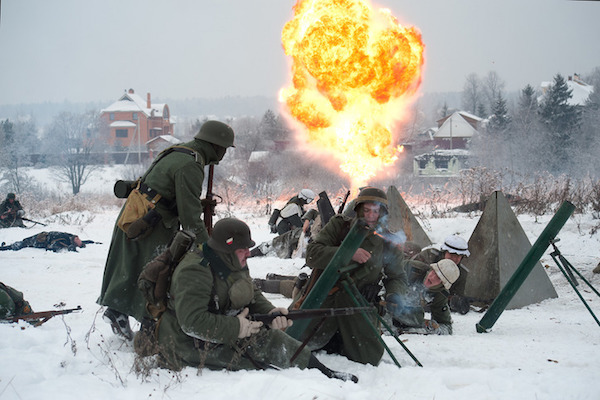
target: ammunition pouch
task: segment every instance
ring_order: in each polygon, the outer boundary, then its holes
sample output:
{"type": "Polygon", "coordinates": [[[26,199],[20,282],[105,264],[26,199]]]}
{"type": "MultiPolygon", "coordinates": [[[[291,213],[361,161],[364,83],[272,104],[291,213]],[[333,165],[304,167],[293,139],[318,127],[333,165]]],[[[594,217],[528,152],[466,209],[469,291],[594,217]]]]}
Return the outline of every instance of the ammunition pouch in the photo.
{"type": "Polygon", "coordinates": [[[114,184],[113,191],[117,198],[128,198],[133,189],[135,189],[138,184],[138,181],[133,181],[119,180],[114,184]]]}
{"type": "Polygon", "coordinates": [[[129,239],[134,240],[142,239],[148,236],[151,232],[153,227],[157,225],[162,218],[160,214],[155,210],[155,205],[161,200],[161,195],[151,189],[141,182],[139,182],[136,188],[131,191],[124,206],[117,223],[120,229],[124,231],[129,239]]]}

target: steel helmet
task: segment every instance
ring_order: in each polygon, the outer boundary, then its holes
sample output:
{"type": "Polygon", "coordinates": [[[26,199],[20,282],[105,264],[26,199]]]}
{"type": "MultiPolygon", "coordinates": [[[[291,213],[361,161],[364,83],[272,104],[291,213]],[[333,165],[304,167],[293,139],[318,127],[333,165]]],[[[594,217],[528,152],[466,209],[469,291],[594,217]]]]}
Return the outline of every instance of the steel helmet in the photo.
{"type": "Polygon", "coordinates": [[[193,138],[215,144],[224,148],[234,147],[234,131],[230,126],[222,122],[213,120],[209,120],[202,125],[199,131],[193,138]]]}
{"type": "Polygon", "coordinates": [[[315,194],[312,190],[308,189],[303,189],[299,192],[298,197],[299,199],[304,200],[305,200],[307,204],[313,202],[311,201],[315,198],[315,194]]]}
{"type": "Polygon", "coordinates": [[[471,255],[468,249],[468,244],[464,239],[457,235],[451,235],[446,238],[444,242],[441,246],[441,250],[460,255],[469,256],[471,255]]]}
{"type": "Polygon", "coordinates": [[[387,213],[387,205],[388,205],[386,193],[382,190],[378,188],[372,187],[365,187],[361,189],[358,195],[354,200],[354,211],[357,211],[359,205],[364,203],[369,202],[379,203],[383,211],[382,215],[383,214],[387,213]]]}
{"type": "Polygon", "coordinates": [[[255,243],[251,238],[250,229],[247,224],[240,220],[233,218],[225,218],[218,221],[213,228],[212,234],[207,243],[213,249],[226,253],[233,253],[235,250],[254,247],[255,243]]]}
{"type": "Polygon", "coordinates": [[[16,199],[16,197],[15,193],[8,193],[6,198],[9,199],[14,199],[12,200],[16,199]]]}
{"type": "Polygon", "coordinates": [[[435,272],[441,280],[446,290],[449,290],[454,282],[458,280],[460,273],[458,266],[451,260],[447,259],[443,259],[436,263],[430,264],[431,267],[435,272]]]}

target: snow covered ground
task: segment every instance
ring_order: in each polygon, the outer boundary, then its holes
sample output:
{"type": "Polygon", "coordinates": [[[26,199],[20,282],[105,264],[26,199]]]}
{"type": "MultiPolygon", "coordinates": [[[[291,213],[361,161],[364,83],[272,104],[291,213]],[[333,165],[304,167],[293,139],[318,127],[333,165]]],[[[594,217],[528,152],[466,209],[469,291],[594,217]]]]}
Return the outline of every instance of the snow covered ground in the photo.
{"type": "MultiPolygon", "coordinates": [[[[547,252],[541,259],[560,297],[520,309],[504,311],[489,333],[476,333],[475,325],[483,315],[472,311],[465,315],[454,314],[454,336],[402,335],[403,342],[424,366],[419,368],[397,342],[387,335],[385,340],[403,367],[398,368],[386,353],[379,366],[361,365],[335,355],[317,354],[329,368],[355,373],[359,378],[359,384],[329,379],[316,370],[250,371],[235,372],[186,369],[178,373],[165,370],[153,370],[144,378],[133,371],[135,356],[132,345],[115,336],[101,317],[103,309],[95,303],[98,296],[113,225],[119,209],[115,208],[91,214],[72,212],[71,225],[64,225],[65,219],[47,218],[49,227],[0,229],[0,240],[9,243],[45,230],[67,231],[103,243],[90,245],[76,253],[54,253],[30,248],[15,252],[0,252],[0,281],[22,291],[35,311],[54,309],[55,304],[63,303],[69,308],[81,305],[82,312],[54,318],[37,328],[22,322],[15,324],[0,324],[0,400],[19,399],[186,399],[195,398],[218,399],[517,399],[599,399],[600,391],[597,374],[600,369],[600,328],[560,272],[547,252]]],[[[600,234],[590,235],[590,228],[599,222],[588,215],[576,215],[569,220],[558,235],[560,251],[596,288],[600,288],[600,276],[591,272],[600,259],[600,234]]],[[[427,220],[426,231],[432,240],[439,243],[447,235],[457,233],[468,239],[479,219],[458,215],[453,218],[427,220]]],[[[263,277],[268,273],[297,274],[304,263],[300,259],[257,258],[248,260],[253,277],[263,277]]],[[[241,213],[235,216],[248,221],[257,244],[272,237],[267,228],[267,217],[241,213]]],[[[548,215],[535,222],[532,216],[519,216],[519,221],[533,244],[552,216],[548,215]]],[[[600,299],[582,283],[579,287],[594,312],[600,315],[600,299]]],[[[277,306],[287,306],[290,300],[278,295],[267,294],[277,306]]]]}

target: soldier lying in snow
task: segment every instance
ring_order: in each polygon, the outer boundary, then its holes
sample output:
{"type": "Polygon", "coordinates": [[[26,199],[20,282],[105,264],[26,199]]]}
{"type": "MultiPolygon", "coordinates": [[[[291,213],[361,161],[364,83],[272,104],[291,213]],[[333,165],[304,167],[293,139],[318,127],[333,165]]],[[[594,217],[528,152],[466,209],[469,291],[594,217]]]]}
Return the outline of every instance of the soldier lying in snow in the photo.
{"type": "Polygon", "coordinates": [[[34,235],[8,245],[3,242],[0,248],[1,251],[10,250],[19,250],[26,247],[38,248],[42,248],[56,252],[58,252],[65,249],[69,251],[77,251],[77,248],[84,248],[88,244],[92,244],[97,242],[89,240],[82,241],[78,236],[64,232],[50,231],[52,232],[42,232],[36,235],[34,235]]]}

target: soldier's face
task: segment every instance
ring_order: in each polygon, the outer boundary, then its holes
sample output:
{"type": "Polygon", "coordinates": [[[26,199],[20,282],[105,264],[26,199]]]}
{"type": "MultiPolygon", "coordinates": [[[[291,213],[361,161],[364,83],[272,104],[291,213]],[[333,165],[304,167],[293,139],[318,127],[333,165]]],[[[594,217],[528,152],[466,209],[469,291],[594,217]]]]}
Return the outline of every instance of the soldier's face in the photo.
{"type": "Polygon", "coordinates": [[[441,279],[439,277],[435,272],[435,271],[431,269],[426,276],[423,283],[426,288],[430,288],[438,285],[442,283],[441,279]]]}
{"type": "Polygon", "coordinates": [[[250,252],[249,248],[242,248],[244,249],[239,249],[235,250],[235,255],[237,256],[241,266],[246,268],[247,264],[247,258],[250,256],[250,252]]]}
{"type": "Polygon", "coordinates": [[[458,265],[461,261],[463,257],[463,255],[461,255],[453,253],[446,251],[445,255],[444,256],[445,259],[449,259],[458,265]]]}
{"type": "Polygon", "coordinates": [[[380,204],[372,203],[364,203],[362,208],[363,210],[363,217],[371,228],[374,228],[377,224],[380,214],[380,204]]]}

